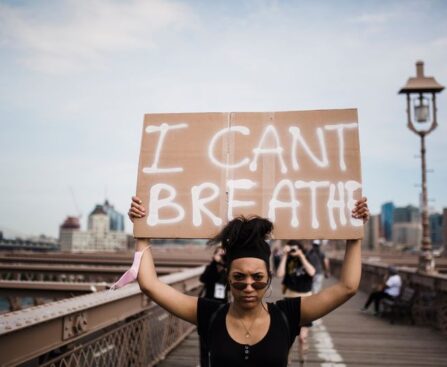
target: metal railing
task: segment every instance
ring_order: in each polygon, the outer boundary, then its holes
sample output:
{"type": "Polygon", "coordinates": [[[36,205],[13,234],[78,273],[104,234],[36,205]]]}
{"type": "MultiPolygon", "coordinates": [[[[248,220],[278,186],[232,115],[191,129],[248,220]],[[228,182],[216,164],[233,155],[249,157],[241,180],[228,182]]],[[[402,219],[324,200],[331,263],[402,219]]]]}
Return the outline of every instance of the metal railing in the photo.
{"type": "MultiPolygon", "coordinates": [[[[113,282],[130,267],[128,266],[106,266],[49,264],[4,264],[0,263],[0,280],[33,281],[51,281],[62,282],[66,281],[89,282],[113,282]]],[[[174,267],[158,266],[156,268],[158,274],[163,275],[172,273],[181,270],[186,267],[180,266],[174,267]]]]}
{"type": "Polygon", "coordinates": [[[81,343],[59,356],[39,365],[43,367],[88,366],[96,367],[103,366],[153,366],[165,357],[167,353],[177,345],[193,330],[194,326],[169,314],[158,306],[128,322],[85,343],[81,343]]]}
{"type": "MultiPolygon", "coordinates": [[[[0,315],[0,366],[49,366],[53,367],[78,366],[153,366],[194,329],[194,326],[169,314],[142,294],[137,284],[132,284],[116,291],[104,291],[63,300],[11,313],[0,315]]],[[[199,277],[205,267],[199,267],[160,277],[162,281],[187,294],[197,294],[200,287],[199,277]]]]}

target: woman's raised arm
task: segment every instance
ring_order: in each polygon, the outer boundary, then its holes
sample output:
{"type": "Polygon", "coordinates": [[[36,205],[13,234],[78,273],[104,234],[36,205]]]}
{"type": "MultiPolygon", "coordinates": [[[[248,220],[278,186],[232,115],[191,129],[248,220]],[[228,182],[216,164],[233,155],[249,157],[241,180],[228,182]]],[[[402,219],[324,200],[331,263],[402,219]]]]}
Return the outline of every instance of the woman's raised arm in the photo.
{"type": "MultiPolygon", "coordinates": [[[[136,239],[136,251],[144,251],[142,256],[137,279],[141,290],[156,303],[174,315],[193,324],[197,324],[197,305],[198,297],[187,295],[160,281],[157,276],[155,269],[152,253],[150,248],[146,249],[150,244],[149,239],[136,239]]],[[[141,204],[141,200],[134,196],[132,202],[128,215],[132,222],[137,218],[141,218],[145,216],[145,209],[141,204]]]]}
{"type": "MultiPolygon", "coordinates": [[[[341,305],[354,295],[357,291],[359,286],[361,275],[361,240],[347,240],[345,255],[341,271],[341,275],[339,281],[334,285],[325,289],[318,293],[301,299],[301,324],[306,324],[312,321],[320,318],[341,305]]],[[[357,202],[352,214],[356,218],[361,218],[366,222],[369,216],[366,197],[357,202]]]]}

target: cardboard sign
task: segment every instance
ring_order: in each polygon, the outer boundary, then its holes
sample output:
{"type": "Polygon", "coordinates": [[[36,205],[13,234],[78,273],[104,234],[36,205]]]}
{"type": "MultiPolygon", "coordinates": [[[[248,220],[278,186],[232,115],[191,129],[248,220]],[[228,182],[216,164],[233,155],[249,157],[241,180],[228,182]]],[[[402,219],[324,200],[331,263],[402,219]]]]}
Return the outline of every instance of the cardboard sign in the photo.
{"type": "Polygon", "coordinates": [[[230,220],[240,215],[248,216],[257,215],[268,218],[274,222],[274,237],[280,239],[346,239],[361,238],[363,234],[363,221],[353,219],[350,213],[356,201],[361,198],[361,178],[357,111],[353,109],[291,112],[150,114],[145,115],[138,174],[137,194],[142,200],[148,214],[143,218],[135,221],[134,232],[135,237],[166,238],[211,238],[230,220]]]}

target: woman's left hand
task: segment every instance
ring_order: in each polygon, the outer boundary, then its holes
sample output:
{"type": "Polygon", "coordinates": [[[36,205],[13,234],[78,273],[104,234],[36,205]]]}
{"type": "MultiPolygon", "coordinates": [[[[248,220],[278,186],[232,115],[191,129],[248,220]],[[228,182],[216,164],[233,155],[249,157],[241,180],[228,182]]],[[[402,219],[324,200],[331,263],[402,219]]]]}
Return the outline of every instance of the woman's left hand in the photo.
{"type": "Polygon", "coordinates": [[[128,212],[129,219],[133,222],[136,219],[144,217],[147,214],[140,198],[136,196],[133,196],[132,199],[130,208],[128,212]]]}
{"type": "Polygon", "coordinates": [[[367,199],[368,198],[364,197],[363,198],[357,201],[353,210],[352,211],[352,216],[357,219],[362,219],[365,224],[368,220],[370,215],[367,203],[367,199]]]}

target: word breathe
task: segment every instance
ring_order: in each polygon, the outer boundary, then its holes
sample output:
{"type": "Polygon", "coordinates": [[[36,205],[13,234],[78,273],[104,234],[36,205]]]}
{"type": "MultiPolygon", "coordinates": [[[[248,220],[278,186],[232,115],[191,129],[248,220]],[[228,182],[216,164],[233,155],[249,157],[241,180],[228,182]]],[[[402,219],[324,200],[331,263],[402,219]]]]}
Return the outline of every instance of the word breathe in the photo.
{"type": "MultiPolygon", "coordinates": [[[[347,215],[355,206],[354,193],[362,187],[357,180],[338,180],[334,182],[326,180],[296,180],[289,177],[301,170],[300,154],[305,155],[313,164],[317,172],[327,169],[333,170],[328,153],[328,136],[336,141],[337,149],[332,158],[337,160],[336,166],[339,172],[347,172],[345,156],[345,133],[358,127],[356,123],[330,124],[315,128],[316,141],[318,142],[319,153],[314,152],[298,126],[289,126],[287,130],[289,139],[287,153],[283,146],[277,128],[273,125],[266,125],[256,146],[237,162],[230,162],[229,154],[216,155],[217,149],[222,147],[222,139],[233,134],[240,134],[242,139],[251,135],[249,127],[241,125],[227,127],[216,132],[208,143],[207,156],[211,163],[216,167],[227,172],[232,171],[232,177],[237,176],[237,171],[246,170],[257,172],[259,159],[264,156],[270,156],[277,161],[283,178],[273,186],[271,196],[268,201],[268,209],[265,215],[275,223],[278,210],[288,210],[290,214],[290,226],[297,229],[300,225],[299,214],[308,213],[312,229],[320,229],[320,222],[324,215],[332,230],[348,224],[357,227],[362,225],[362,221],[347,215]],[[301,208],[301,195],[306,196],[309,207],[301,208]],[[325,201],[323,206],[319,205],[323,197],[325,201]],[[287,154],[290,162],[288,167],[286,162],[287,154]],[[220,160],[218,156],[226,157],[225,161],[220,160]]],[[[224,188],[213,182],[206,182],[190,187],[191,209],[191,223],[197,227],[201,227],[205,216],[218,228],[225,221],[209,209],[210,203],[220,200],[221,195],[226,195],[226,220],[231,220],[238,208],[248,208],[257,206],[254,200],[238,200],[241,191],[250,192],[260,186],[258,182],[245,178],[227,179],[224,188]]],[[[185,207],[176,201],[177,191],[174,186],[158,181],[149,188],[149,201],[147,223],[152,227],[160,225],[181,223],[186,217],[185,207]],[[160,216],[163,211],[164,217],[160,216]]],[[[150,125],[144,130],[148,134],[159,134],[151,165],[142,168],[143,174],[154,175],[154,180],[160,180],[167,175],[179,175],[186,174],[183,167],[160,167],[160,159],[168,133],[177,134],[190,126],[186,123],[172,124],[163,123],[158,126],[150,125]]]]}

